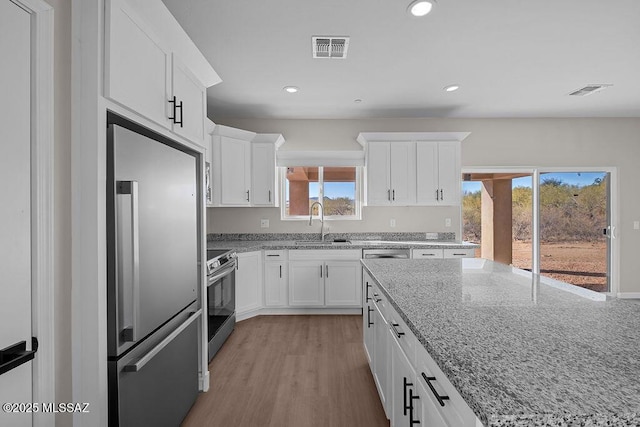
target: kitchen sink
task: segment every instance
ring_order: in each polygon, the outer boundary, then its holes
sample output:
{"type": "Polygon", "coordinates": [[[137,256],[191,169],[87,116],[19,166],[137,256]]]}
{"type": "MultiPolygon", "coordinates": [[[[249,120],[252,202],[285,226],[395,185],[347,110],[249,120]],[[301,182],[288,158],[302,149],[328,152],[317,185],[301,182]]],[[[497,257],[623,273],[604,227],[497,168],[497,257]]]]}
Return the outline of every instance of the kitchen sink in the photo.
{"type": "Polygon", "coordinates": [[[295,245],[298,246],[332,246],[347,245],[351,245],[350,241],[343,242],[325,241],[295,241],[295,245]]]}

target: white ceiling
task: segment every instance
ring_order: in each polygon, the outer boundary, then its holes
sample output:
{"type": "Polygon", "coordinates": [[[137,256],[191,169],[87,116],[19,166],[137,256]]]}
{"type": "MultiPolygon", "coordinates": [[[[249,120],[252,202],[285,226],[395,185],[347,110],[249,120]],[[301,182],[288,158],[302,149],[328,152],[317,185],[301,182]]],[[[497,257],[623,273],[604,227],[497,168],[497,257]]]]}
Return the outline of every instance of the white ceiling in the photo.
{"type": "Polygon", "coordinates": [[[209,116],[215,119],[225,117],[252,118],[463,117],[640,117],[640,0],[439,0],[431,14],[422,18],[411,17],[405,12],[410,0],[163,0],[224,81],[208,90],[209,116]],[[347,59],[312,59],[311,38],[315,35],[351,36],[347,59]],[[614,84],[610,89],[584,97],[569,97],[567,93],[593,83],[614,84]],[[287,85],[299,86],[299,94],[287,94],[281,89],[287,85]],[[462,87],[457,92],[445,93],[443,87],[455,83],[462,87]]]}

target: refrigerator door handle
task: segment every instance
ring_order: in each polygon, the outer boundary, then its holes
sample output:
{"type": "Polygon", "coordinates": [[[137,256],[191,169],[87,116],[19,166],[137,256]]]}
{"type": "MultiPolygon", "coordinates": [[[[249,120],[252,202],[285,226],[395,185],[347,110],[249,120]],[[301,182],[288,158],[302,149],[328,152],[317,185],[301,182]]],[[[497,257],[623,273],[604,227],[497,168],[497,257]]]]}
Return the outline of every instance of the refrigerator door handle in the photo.
{"type": "Polygon", "coordinates": [[[124,328],[122,332],[122,337],[125,342],[136,342],[139,338],[139,319],[140,315],[139,304],[140,284],[139,245],[139,224],[138,181],[118,181],[117,186],[117,194],[129,194],[131,197],[131,208],[130,212],[131,222],[131,238],[132,284],[132,325],[124,328]]]}
{"type": "Polygon", "coordinates": [[[123,370],[126,372],[138,372],[172,341],[198,318],[202,313],[202,308],[193,313],[178,327],[159,343],[143,356],[132,363],[124,366],[123,370]]]}

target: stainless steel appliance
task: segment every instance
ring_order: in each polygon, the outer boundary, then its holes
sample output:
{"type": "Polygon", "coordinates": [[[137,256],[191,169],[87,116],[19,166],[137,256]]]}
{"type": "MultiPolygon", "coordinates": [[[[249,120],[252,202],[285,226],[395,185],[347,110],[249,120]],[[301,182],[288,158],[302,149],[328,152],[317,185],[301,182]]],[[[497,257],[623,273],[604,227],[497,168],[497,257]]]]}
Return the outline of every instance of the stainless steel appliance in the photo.
{"type": "Polygon", "coordinates": [[[197,155],[178,144],[113,114],[108,114],[107,125],[107,326],[109,426],[177,426],[183,419],[198,395],[198,321],[202,312],[197,303],[199,277],[198,242],[198,213],[202,202],[197,155]]]}
{"type": "Polygon", "coordinates": [[[209,362],[221,347],[233,330],[235,325],[235,285],[236,253],[227,249],[208,249],[207,254],[207,296],[208,350],[209,362]]]}
{"type": "Polygon", "coordinates": [[[363,249],[363,259],[382,258],[389,258],[406,259],[410,258],[410,249],[363,249]]]}

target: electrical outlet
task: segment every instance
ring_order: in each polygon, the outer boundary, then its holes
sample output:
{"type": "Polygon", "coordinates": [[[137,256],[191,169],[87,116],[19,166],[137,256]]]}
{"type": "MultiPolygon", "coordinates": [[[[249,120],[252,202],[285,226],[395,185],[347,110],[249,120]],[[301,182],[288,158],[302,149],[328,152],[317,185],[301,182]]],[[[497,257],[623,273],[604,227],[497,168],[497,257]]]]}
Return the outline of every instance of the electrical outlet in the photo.
{"type": "Polygon", "coordinates": [[[395,218],[391,218],[390,221],[390,227],[396,227],[396,222],[395,218]]]}
{"type": "Polygon", "coordinates": [[[446,218],[445,221],[445,227],[451,227],[451,218],[446,218]]]}
{"type": "Polygon", "coordinates": [[[633,224],[633,229],[635,230],[639,230],[640,228],[640,221],[634,221],[633,224]]]}
{"type": "Polygon", "coordinates": [[[269,219],[261,219],[260,224],[262,229],[263,228],[269,228],[269,219]]]}

